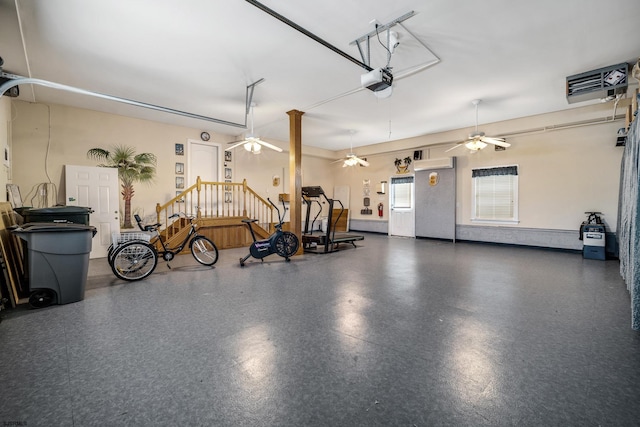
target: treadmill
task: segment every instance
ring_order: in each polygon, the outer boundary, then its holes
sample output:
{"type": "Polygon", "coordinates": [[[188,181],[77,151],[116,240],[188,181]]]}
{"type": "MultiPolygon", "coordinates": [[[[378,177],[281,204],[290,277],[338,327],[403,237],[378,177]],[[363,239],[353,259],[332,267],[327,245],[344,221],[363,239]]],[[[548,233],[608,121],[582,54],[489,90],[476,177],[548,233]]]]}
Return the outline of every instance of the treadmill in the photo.
{"type": "Polygon", "coordinates": [[[340,200],[328,198],[323,190],[321,186],[308,186],[302,188],[302,195],[304,203],[307,205],[305,225],[302,237],[303,247],[305,253],[329,253],[337,251],[341,249],[340,244],[345,243],[350,243],[353,247],[357,247],[354,241],[364,240],[364,236],[357,234],[345,232],[336,232],[335,227],[344,212],[344,207],[340,200]],[[313,233],[313,226],[316,220],[322,211],[321,197],[327,202],[329,209],[326,233],[321,231],[313,233]],[[318,204],[320,209],[317,215],[310,222],[311,207],[314,202],[318,204]],[[334,207],[336,203],[340,206],[340,212],[334,220],[333,216],[334,207]]]}

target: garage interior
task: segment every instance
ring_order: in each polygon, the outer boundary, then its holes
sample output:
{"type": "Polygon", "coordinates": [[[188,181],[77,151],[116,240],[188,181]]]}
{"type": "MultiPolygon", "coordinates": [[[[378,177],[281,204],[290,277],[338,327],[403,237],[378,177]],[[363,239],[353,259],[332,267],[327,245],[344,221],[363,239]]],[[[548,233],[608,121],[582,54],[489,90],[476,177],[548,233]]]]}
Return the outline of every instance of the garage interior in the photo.
{"type": "Polygon", "coordinates": [[[90,227],[96,227],[82,299],[37,309],[28,306],[29,282],[13,295],[10,275],[23,268],[5,255],[14,213],[3,207],[0,233],[3,273],[0,318],[0,423],[31,426],[174,425],[635,425],[640,415],[640,293],[638,219],[638,84],[640,73],[635,29],[640,4],[631,0],[614,0],[607,15],[596,1],[542,2],[516,6],[506,0],[488,4],[408,1],[398,5],[376,0],[366,4],[303,1],[288,5],[273,1],[216,2],[192,0],[178,4],[116,1],[101,5],[75,1],[62,5],[42,0],[0,0],[0,146],[5,149],[0,186],[19,187],[25,207],[91,206],[90,227]],[[154,179],[135,182],[129,215],[169,225],[170,213],[180,210],[197,217],[201,233],[217,243],[220,257],[212,267],[199,264],[186,251],[169,262],[160,259],[152,275],[128,283],[114,276],[107,253],[113,237],[127,233],[124,199],[117,179],[108,227],[97,220],[104,207],[92,191],[83,200],[69,187],[71,169],[106,171],[89,151],[120,146],[153,156],[154,179]],[[273,255],[240,263],[252,239],[243,220],[256,219],[263,239],[273,232],[274,214],[265,201],[270,198],[285,208],[285,228],[300,237],[300,252],[289,260],[273,255]],[[338,232],[358,238],[318,250],[330,200],[345,208],[338,232]],[[328,197],[308,204],[302,196],[321,187],[328,197]],[[587,220],[588,212],[599,212],[598,222],[587,220]],[[487,195],[509,194],[505,203],[487,195]]]}

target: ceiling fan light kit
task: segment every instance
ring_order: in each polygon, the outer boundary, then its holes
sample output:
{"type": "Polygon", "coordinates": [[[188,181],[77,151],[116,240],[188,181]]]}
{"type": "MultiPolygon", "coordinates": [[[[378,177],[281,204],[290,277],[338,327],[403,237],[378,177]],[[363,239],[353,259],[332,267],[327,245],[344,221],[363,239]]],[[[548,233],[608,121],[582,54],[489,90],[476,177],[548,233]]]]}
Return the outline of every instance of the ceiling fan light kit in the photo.
{"type": "Polygon", "coordinates": [[[254,154],[259,154],[261,150],[261,145],[256,142],[251,141],[247,141],[244,145],[245,150],[254,154]]]}
{"type": "Polygon", "coordinates": [[[244,139],[240,141],[235,141],[228,143],[233,145],[227,149],[229,150],[233,149],[242,145],[246,151],[250,152],[254,154],[259,154],[263,146],[271,149],[278,152],[284,151],[281,148],[262,140],[254,134],[254,123],[253,110],[256,104],[252,102],[249,107],[250,115],[250,133],[246,135],[244,139]]]}
{"type": "MultiPolygon", "coordinates": [[[[352,141],[350,143],[350,152],[342,159],[338,160],[332,163],[343,162],[342,167],[349,167],[359,165],[364,167],[368,167],[369,163],[366,159],[358,157],[353,151],[352,141]]],[[[356,131],[354,130],[349,130],[349,133],[352,138],[356,131]]]]}
{"type": "Polygon", "coordinates": [[[352,157],[344,160],[343,167],[355,166],[358,162],[356,158],[352,157]]]}
{"type": "Polygon", "coordinates": [[[485,148],[488,145],[480,140],[474,140],[466,143],[465,146],[468,149],[472,151],[478,151],[485,148]]]}
{"type": "Polygon", "coordinates": [[[348,153],[346,157],[343,162],[343,167],[349,167],[358,165],[358,164],[364,167],[368,167],[369,166],[369,162],[365,159],[361,158],[356,155],[352,153],[348,153]]]}
{"type": "Polygon", "coordinates": [[[466,141],[459,142],[454,146],[444,152],[447,152],[464,145],[469,150],[472,152],[477,152],[485,148],[489,144],[490,144],[504,148],[510,147],[511,144],[507,143],[504,138],[487,137],[484,132],[478,131],[478,106],[482,100],[476,99],[471,102],[475,107],[476,118],[475,131],[471,133],[466,141]]]}

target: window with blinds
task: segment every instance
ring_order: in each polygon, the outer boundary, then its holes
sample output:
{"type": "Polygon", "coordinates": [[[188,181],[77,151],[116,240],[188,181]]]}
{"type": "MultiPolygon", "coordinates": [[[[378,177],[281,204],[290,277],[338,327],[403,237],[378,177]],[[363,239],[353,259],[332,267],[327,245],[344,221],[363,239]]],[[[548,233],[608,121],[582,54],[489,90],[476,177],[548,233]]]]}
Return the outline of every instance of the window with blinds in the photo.
{"type": "Polygon", "coordinates": [[[391,181],[392,188],[391,195],[392,198],[391,205],[394,209],[412,209],[412,188],[414,181],[414,176],[410,177],[392,178],[391,181]]]}
{"type": "Polygon", "coordinates": [[[474,192],[474,202],[473,207],[472,220],[479,221],[518,222],[518,166],[505,166],[503,167],[473,169],[472,173],[474,192]]]}

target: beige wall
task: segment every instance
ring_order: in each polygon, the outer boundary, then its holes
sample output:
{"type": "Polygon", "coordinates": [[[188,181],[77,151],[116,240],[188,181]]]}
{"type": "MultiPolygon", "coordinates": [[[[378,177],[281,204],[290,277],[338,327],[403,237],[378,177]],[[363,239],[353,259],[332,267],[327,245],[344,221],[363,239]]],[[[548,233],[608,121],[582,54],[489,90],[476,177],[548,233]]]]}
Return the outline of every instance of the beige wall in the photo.
{"type": "MultiPolygon", "coordinates": [[[[515,164],[519,166],[520,223],[514,227],[575,230],[585,217],[584,210],[598,210],[604,212],[609,231],[614,231],[617,213],[619,170],[622,148],[615,146],[616,130],[625,125],[620,121],[561,130],[551,130],[556,125],[612,115],[611,104],[599,104],[567,111],[484,125],[480,129],[491,135],[538,130],[507,138],[513,146],[501,153],[488,149],[469,155],[462,147],[450,153],[443,152],[455,142],[466,138],[471,128],[357,148],[356,153],[368,159],[371,167],[342,168],[341,163],[331,163],[343,154],[314,148],[305,148],[302,168],[304,185],[320,185],[332,196],[334,185],[349,185],[351,189],[350,205],[352,218],[377,220],[376,205],[381,201],[385,206],[384,220],[388,220],[388,195],[375,194],[375,184],[389,179],[395,172],[394,159],[413,155],[413,150],[422,149],[426,158],[437,158],[454,154],[458,160],[457,185],[457,224],[471,224],[471,168],[515,164]],[[371,204],[375,215],[361,216],[364,179],[371,181],[371,204]]],[[[187,144],[188,139],[199,139],[200,130],[169,125],[56,105],[35,104],[12,100],[13,114],[7,113],[7,98],[3,97],[0,106],[0,117],[12,116],[13,142],[13,182],[21,187],[23,195],[36,185],[50,180],[60,187],[64,164],[91,165],[96,163],[86,158],[86,151],[93,147],[108,147],[114,144],[132,145],[139,152],[152,152],[158,156],[158,177],[151,187],[138,186],[131,206],[146,215],[154,212],[155,203],[165,201],[174,194],[175,143],[187,144]]],[[[276,197],[279,192],[289,192],[288,154],[266,150],[262,155],[253,155],[238,147],[233,154],[233,182],[240,182],[245,177],[249,185],[262,195],[276,197]],[[277,174],[285,184],[274,188],[271,179],[277,174]]],[[[234,137],[214,134],[210,139],[224,147],[234,137]]],[[[287,150],[288,142],[269,141],[287,150]]]]}
{"type": "MultiPolygon", "coordinates": [[[[87,158],[86,152],[93,147],[108,148],[116,143],[135,147],[136,152],[152,152],[158,157],[156,182],[148,186],[137,183],[131,209],[143,215],[154,214],[156,202],[164,202],[175,196],[175,162],[183,162],[188,168],[188,140],[200,140],[200,130],[181,127],[115,115],[57,105],[30,103],[14,100],[13,138],[15,149],[14,153],[15,164],[12,182],[19,185],[25,201],[32,197],[32,189],[39,184],[49,182],[55,184],[59,191],[58,202],[64,203],[63,165],[97,165],[96,161],[87,158]],[[175,143],[184,144],[185,156],[175,156],[175,143]]],[[[252,155],[240,147],[233,151],[232,160],[228,165],[233,171],[233,182],[242,182],[243,177],[247,179],[248,185],[264,197],[270,196],[277,201],[277,195],[283,191],[282,179],[285,185],[284,192],[289,192],[288,165],[288,152],[279,153],[266,149],[259,155],[252,155]],[[277,187],[272,186],[272,175],[279,175],[282,183],[277,187]]],[[[331,153],[325,150],[311,149],[312,156],[303,156],[304,184],[333,187],[333,177],[326,171],[331,153]]],[[[219,144],[224,149],[234,136],[212,134],[210,142],[219,144]]],[[[2,105],[12,102],[4,96],[2,105]]],[[[287,150],[287,144],[281,142],[277,144],[287,150]]],[[[224,165],[220,165],[222,174],[224,165]]]]}
{"type": "MultiPolygon", "coordinates": [[[[423,149],[423,158],[439,158],[455,155],[457,159],[457,224],[471,224],[471,207],[472,199],[471,170],[475,168],[517,164],[519,168],[519,223],[514,227],[566,230],[575,230],[586,217],[583,212],[594,210],[603,212],[608,230],[615,232],[618,200],[620,163],[624,147],[615,147],[617,129],[624,126],[624,122],[619,120],[597,125],[579,126],[563,130],[552,130],[555,125],[608,117],[613,114],[610,103],[480,126],[489,136],[537,129],[537,131],[506,138],[513,145],[505,151],[497,152],[490,147],[480,152],[471,154],[463,148],[444,153],[458,141],[463,140],[472,129],[464,129],[393,142],[398,151],[394,151],[390,143],[358,148],[356,152],[370,161],[370,168],[341,168],[337,165],[333,167],[337,182],[343,181],[351,186],[352,218],[377,220],[375,205],[383,201],[385,208],[383,221],[388,219],[388,194],[382,197],[372,192],[371,201],[375,215],[359,215],[362,204],[362,179],[370,179],[372,184],[389,179],[395,172],[394,159],[412,156],[415,149],[423,149]]],[[[617,111],[624,111],[621,105],[617,111]]]]}
{"type": "MultiPolygon", "coordinates": [[[[188,139],[199,139],[200,130],[181,127],[69,107],[13,101],[14,108],[13,133],[14,157],[13,182],[20,186],[23,197],[35,186],[40,183],[52,181],[58,188],[59,193],[58,202],[64,202],[63,168],[65,164],[90,166],[97,165],[96,161],[87,158],[86,152],[93,147],[106,148],[119,144],[135,147],[137,153],[146,152],[154,153],[158,157],[157,176],[154,183],[150,185],[137,184],[131,208],[145,215],[155,213],[155,204],[175,196],[175,143],[183,143],[186,148],[188,139]]],[[[226,142],[229,137],[212,134],[211,141],[226,142]]]]}

